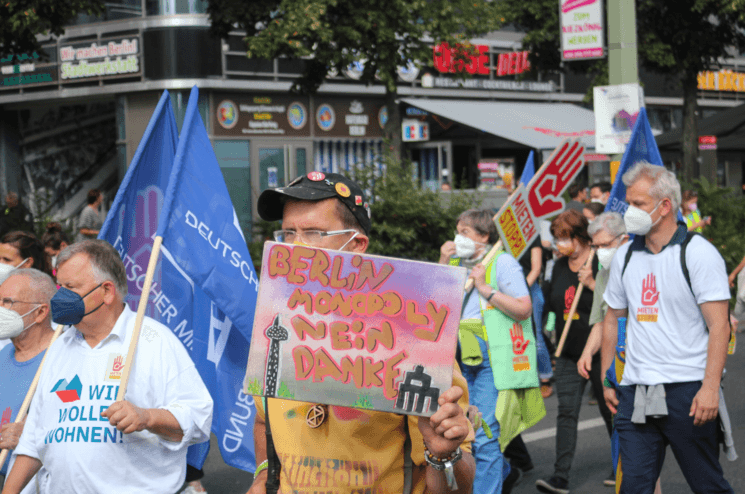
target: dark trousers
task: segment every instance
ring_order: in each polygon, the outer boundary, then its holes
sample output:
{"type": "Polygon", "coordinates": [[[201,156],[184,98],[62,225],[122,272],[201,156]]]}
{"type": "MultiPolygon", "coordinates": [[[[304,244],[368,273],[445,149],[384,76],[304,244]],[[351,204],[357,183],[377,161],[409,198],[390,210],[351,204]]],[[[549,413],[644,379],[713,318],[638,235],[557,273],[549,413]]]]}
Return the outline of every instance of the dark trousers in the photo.
{"type": "Polygon", "coordinates": [[[701,382],[681,383],[665,384],[666,400],[668,411],[667,417],[657,419],[648,417],[645,424],[637,424],[630,422],[634,406],[635,386],[620,386],[618,393],[619,402],[618,413],[615,418],[620,441],[620,452],[623,476],[620,494],[652,494],[664,462],[667,446],[669,445],[692,491],[697,494],[734,493],[724,476],[719,460],[719,420],[710,421],[702,426],[693,426],[694,417],[689,416],[693,399],[701,386],[701,382]]]}
{"type": "MultiPolygon", "coordinates": [[[[554,467],[554,475],[565,480],[569,480],[569,473],[576,448],[578,420],[585,388],[588,381],[579,375],[576,362],[564,357],[558,357],[556,361],[556,368],[554,374],[556,391],[559,403],[557,419],[556,454],[556,461],[554,467]]],[[[600,397],[598,403],[601,414],[605,422],[609,437],[612,432],[612,416],[603,399],[600,356],[598,352],[592,362],[592,369],[590,373],[590,381],[596,396],[600,397]]]]}
{"type": "Polygon", "coordinates": [[[511,466],[523,470],[532,466],[532,459],[520,434],[512,440],[504,451],[504,455],[509,461],[511,466]]]}

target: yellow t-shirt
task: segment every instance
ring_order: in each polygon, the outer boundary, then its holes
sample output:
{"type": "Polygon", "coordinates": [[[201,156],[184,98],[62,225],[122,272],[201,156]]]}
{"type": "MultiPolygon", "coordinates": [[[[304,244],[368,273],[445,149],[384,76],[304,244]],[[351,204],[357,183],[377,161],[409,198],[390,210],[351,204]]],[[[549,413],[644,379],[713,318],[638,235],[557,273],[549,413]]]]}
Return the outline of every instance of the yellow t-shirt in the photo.
{"type": "MultiPolygon", "coordinates": [[[[281,463],[280,494],[355,494],[359,493],[384,494],[402,494],[404,484],[404,471],[405,415],[333,406],[328,406],[328,416],[320,427],[313,429],[306,424],[306,413],[313,404],[303,402],[269,398],[270,426],[276,451],[281,463]]],[[[423,439],[418,428],[418,416],[408,416],[408,426],[412,447],[411,455],[413,463],[412,494],[424,494],[426,486],[423,439]]],[[[458,367],[454,364],[453,385],[463,388],[464,394],[458,402],[465,412],[468,407],[468,393],[467,384],[458,367]]],[[[470,453],[474,434],[469,424],[469,435],[461,446],[462,451],[470,453]]],[[[256,396],[257,413],[264,418],[262,400],[256,396]]]]}

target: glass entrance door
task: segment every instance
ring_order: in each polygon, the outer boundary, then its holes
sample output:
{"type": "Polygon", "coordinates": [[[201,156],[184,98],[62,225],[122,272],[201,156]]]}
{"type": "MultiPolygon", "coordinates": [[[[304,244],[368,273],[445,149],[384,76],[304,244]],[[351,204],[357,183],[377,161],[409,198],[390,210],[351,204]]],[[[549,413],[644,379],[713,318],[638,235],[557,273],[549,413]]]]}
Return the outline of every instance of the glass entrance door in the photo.
{"type": "Polygon", "coordinates": [[[257,156],[260,192],[268,188],[284,187],[296,177],[308,173],[313,168],[309,161],[311,154],[311,143],[280,144],[279,142],[260,142],[255,145],[257,156]]]}

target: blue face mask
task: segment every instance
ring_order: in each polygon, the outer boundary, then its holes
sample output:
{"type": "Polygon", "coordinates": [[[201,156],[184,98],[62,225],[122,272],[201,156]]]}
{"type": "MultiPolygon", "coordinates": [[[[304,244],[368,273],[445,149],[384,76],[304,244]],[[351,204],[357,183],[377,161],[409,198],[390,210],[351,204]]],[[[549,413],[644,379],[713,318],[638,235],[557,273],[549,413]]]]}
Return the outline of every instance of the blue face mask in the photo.
{"type": "Polygon", "coordinates": [[[85,313],[85,309],[84,298],[100,287],[104,283],[101,283],[83,296],[63,287],[59,288],[58,291],[50,301],[50,306],[53,322],[57,324],[70,325],[76,325],[86,316],[98,310],[103,304],[103,303],[88,313],[85,313]]]}

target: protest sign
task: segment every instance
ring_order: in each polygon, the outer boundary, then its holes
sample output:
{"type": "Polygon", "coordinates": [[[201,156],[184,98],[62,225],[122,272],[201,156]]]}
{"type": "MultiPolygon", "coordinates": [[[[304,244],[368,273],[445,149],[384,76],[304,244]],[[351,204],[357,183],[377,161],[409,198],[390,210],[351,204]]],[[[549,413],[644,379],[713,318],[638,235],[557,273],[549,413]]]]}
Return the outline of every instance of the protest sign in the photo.
{"type": "Polygon", "coordinates": [[[565,206],[562,194],[574,180],[584,164],[584,146],[576,139],[567,139],[556,149],[526,185],[521,184],[502,207],[494,218],[500,238],[510,254],[516,259],[520,258],[539,235],[538,220],[560,213],[565,206]]]}
{"type": "Polygon", "coordinates": [[[596,152],[611,154],[623,153],[630,137],[640,110],[644,105],[644,90],[639,84],[622,84],[609,86],[597,86],[593,88],[594,102],[594,111],[596,127],[596,152]]]}
{"type": "Polygon", "coordinates": [[[267,242],[264,249],[257,308],[245,382],[245,393],[348,407],[429,416],[437,410],[439,396],[452,386],[452,371],[467,269],[421,262],[267,242]]]}

